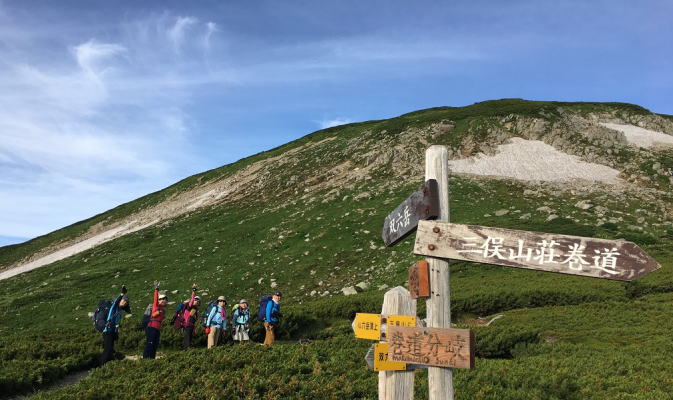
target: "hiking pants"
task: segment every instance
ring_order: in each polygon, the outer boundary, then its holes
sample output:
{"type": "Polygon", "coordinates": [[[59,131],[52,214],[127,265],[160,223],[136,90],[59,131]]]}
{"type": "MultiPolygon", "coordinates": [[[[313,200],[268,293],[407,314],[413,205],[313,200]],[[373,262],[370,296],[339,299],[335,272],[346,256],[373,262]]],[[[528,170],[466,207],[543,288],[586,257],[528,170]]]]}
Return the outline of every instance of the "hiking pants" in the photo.
{"type": "Polygon", "coordinates": [[[184,350],[188,349],[191,345],[192,340],[194,331],[194,327],[192,326],[188,326],[190,327],[183,327],[183,340],[182,349],[184,350]]]}
{"type": "Polygon", "coordinates": [[[208,335],[208,343],[207,347],[210,348],[216,346],[217,346],[221,332],[221,329],[220,329],[216,327],[212,327],[210,328],[210,332],[208,335]]]}
{"type": "Polygon", "coordinates": [[[274,331],[275,327],[274,324],[271,324],[267,322],[264,322],[265,332],[266,332],[264,341],[264,345],[271,345],[274,343],[275,339],[275,335],[274,331]]]}
{"type": "Polygon", "coordinates": [[[114,344],[116,337],[116,332],[104,332],[102,336],[103,336],[103,352],[101,356],[100,365],[102,366],[107,362],[113,359],[115,351],[114,348],[114,344]]]}
{"type": "Polygon", "coordinates": [[[143,354],[143,358],[155,359],[157,350],[160,340],[160,330],[152,327],[146,327],[146,342],[143,354]]]}

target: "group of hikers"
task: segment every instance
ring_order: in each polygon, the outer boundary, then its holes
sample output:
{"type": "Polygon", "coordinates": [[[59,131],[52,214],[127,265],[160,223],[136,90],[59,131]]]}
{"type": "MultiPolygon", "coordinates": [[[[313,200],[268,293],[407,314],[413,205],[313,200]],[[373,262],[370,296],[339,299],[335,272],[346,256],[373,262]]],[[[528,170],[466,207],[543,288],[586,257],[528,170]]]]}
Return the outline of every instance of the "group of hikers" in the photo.
{"type": "MultiPolygon", "coordinates": [[[[208,304],[201,318],[201,323],[207,336],[207,347],[211,348],[218,345],[230,327],[233,340],[242,344],[250,341],[249,332],[252,321],[249,305],[247,299],[242,299],[232,308],[230,325],[226,297],[220,296],[208,304]]],[[[94,327],[103,334],[103,352],[101,356],[101,366],[114,358],[114,344],[117,339],[123,311],[127,313],[131,312],[126,286],[122,286],[121,294],[111,302],[102,300],[93,316],[94,327]]],[[[154,282],[153,302],[148,305],[143,315],[142,324],[146,334],[146,340],[142,358],[154,359],[159,345],[162,323],[166,317],[167,295],[159,292],[160,282],[154,282]]],[[[182,331],[182,349],[190,348],[200,315],[199,310],[201,299],[197,294],[198,286],[193,283],[190,299],[178,304],[170,325],[182,331]]],[[[265,330],[264,345],[272,345],[275,340],[275,331],[280,320],[280,302],[282,295],[279,291],[271,295],[261,297],[257,319],[263,323],[265,330]]]]}

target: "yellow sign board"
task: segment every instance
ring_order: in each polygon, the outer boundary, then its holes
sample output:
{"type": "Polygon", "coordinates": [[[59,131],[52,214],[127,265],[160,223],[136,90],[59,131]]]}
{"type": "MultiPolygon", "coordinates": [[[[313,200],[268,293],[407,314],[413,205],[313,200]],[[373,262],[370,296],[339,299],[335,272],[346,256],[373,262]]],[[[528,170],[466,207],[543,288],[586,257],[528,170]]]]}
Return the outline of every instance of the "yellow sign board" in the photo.
{"type": "Polygon", "coordinates": [[[387,326],[390,327],[394,326],[399,327],[416,327],[416,316],[398,315],[391,315],[387,317],[387,326]]]}
{"type": "Polygon", "coordinates": [[[356,314],[354,330],[355,328],[355,337],[357,338],[375,340],[380,340],[381,332],[381,314],[358,313],[356,314]]]}
{"type": "Polygon", "coordinates": [[[374,371],[395,371],[406,370],[406,363],[402,362],[388,361],[388,343],[376,343],[374,346],[374,371]]]}

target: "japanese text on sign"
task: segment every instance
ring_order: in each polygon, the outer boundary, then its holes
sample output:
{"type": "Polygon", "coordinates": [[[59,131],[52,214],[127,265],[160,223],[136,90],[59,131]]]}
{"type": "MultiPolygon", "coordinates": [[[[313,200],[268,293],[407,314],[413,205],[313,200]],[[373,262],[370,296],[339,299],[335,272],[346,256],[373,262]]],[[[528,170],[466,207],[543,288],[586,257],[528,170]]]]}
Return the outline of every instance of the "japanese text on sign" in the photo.
{"type": "Polygon", "coordinates": [[[505,260],[520,260],[528,262],[532,261],[542,265],[556,264],[562,266],[566,266],[572,270],[581,271],[585,268],[599,269],[609,274],[618,274],[617,267],[617,258],[620,254],[617,248],[594,249],[592,254],[585,254],[585,246],[576,243],[568,244],[564,248],[554,240],[544,240],[534,243],[534,247],[520,239],[517,240],[517,246],[513,248],[505,248],[503,237],[488,237],[480,242],[479,237],[462,237],[463,243],[463,248],[456,251],[460,253],[476,253],[487,259],[494,258],[505,260]]]}
{"type": "Polygon", "coordinates": [[[389,327],[389,360],[394,361],[447,367],[466,368],[472,368],[474,360],[473,345],[473,337],[471,331],[462,329],[430,328],[389,327]]]}

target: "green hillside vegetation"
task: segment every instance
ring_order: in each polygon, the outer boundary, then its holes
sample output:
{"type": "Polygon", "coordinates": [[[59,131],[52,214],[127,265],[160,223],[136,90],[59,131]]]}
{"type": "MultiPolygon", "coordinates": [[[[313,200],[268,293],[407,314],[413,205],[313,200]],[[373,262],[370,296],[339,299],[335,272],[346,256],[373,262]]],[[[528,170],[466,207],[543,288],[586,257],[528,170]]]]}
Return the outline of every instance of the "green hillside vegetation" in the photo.
{"type": "MultiPolygon", "coordinates": [[[[325,185],[304,193],[301,181],[328,182],[333,177],[326,171],[349,157],[353,168],[367,168],[365,149],[352,147],[359,140],[400,143],[403,133],[435,124],[454,126],[434,136],[433,143],[453,146],[495,124],[493,117],[534,116],[553,121],[569,110],[578,114],[612,112],[628,118],[650,114],[646,109],[629,104],[536,102],[513,99],[484,102],[461,108],[441,107],[406,114],[389,120],[351,124],[319,131],[283,146],[186,179],[170,187],[24,244],[0,248],[0,265],[7,266],[47,246],[71,240],[101,221],[112,222],[209,181],[223,179],[261,159],[287,157],[269,166],[269,177],[258,191],[242,199],[202,208],[119,238],[50,265],[3,281],[0,285],[0,377],[0,392],[8,395],[34,391],[74,371],[94,367],[100,352],[100,334],[93,332],[88,315],[101,297],[113,298],[126,283],[134,313],[123,321],[118,348],[120,355],[140,355],[145,335],[139,327],[141,313],[151,300],[151,282],[160,280],[171,302],[186,299],[192,282],[198,283],[206,300],[224,294],[229,300],[256,299],[271,292],[272,279],[284,293],[280,344],[274,347],[225,345],[207,352],[203,335],[199,333],[194,350],[179,352],[179,336],[169,328],[162,330],[161,360],[117,361],[96,370],[77,385],[39,394],[35,398],[185,398],[310,399],[377,398],[377,374],[367,369],[363,358],[371,342],[353,338],[350,323],[356,312],[380,312],[384,291],[379,286],[405,285],[407,268],[420,257],[412,255],[413,235],[392,248],[383,247],[380,235],[383,217],[420,185],[422,179],[403,179],[393,174],[394,162],[371,169],[368,179],[354,179],[337,188],[325,185]],[[357,295],[344,297],[339,289],[366,280],[371,288],[357,295]],[[302,146],[331,138],[328,142],[301,150],[302,146]]],[[[455,383],[458,399],[667,399],[672,384],[673,366],[668,360],[673,300],[673,226],[661,223],[671,219],[673,202],[670,193],[659,191],[654,202],[649,191],[635,187],[618,191],[598,185],[591,191],[548,183],[532,186],[514,181],[455,177],[451,179],[451,222],[635,241],[662,265],[661,269],[635,282],[627,283],[460,262],[451,262],[452,318],[459,326],[475,328],[477,344],[477,367],[472,371],[455,371],[455,383]],[[600,213],[574,206],[581,199],[607,210],[600,213]],[[497,314],[505,315],[486,328],[482,321],[497,314]],[[549,220],[550,212],[539,208],[548,206],[559,217],[549,220]],[[495,216],[495,210],[509,210],[505,216],[495,216]]],[[[426,372],[416,374],[416,399],[428,398],[426,372]]],[[[663,166],[673,166],[673,153],[653,152],[663,166]]],[[[425,144],[417,142],[408,151],[422,154],[425,144]]],[[[256,325],[253,338],[261,338],[261,328],[256,325]]],[[[424,302],[419,300],[419,314],[424,315],[424,302]]]]}

